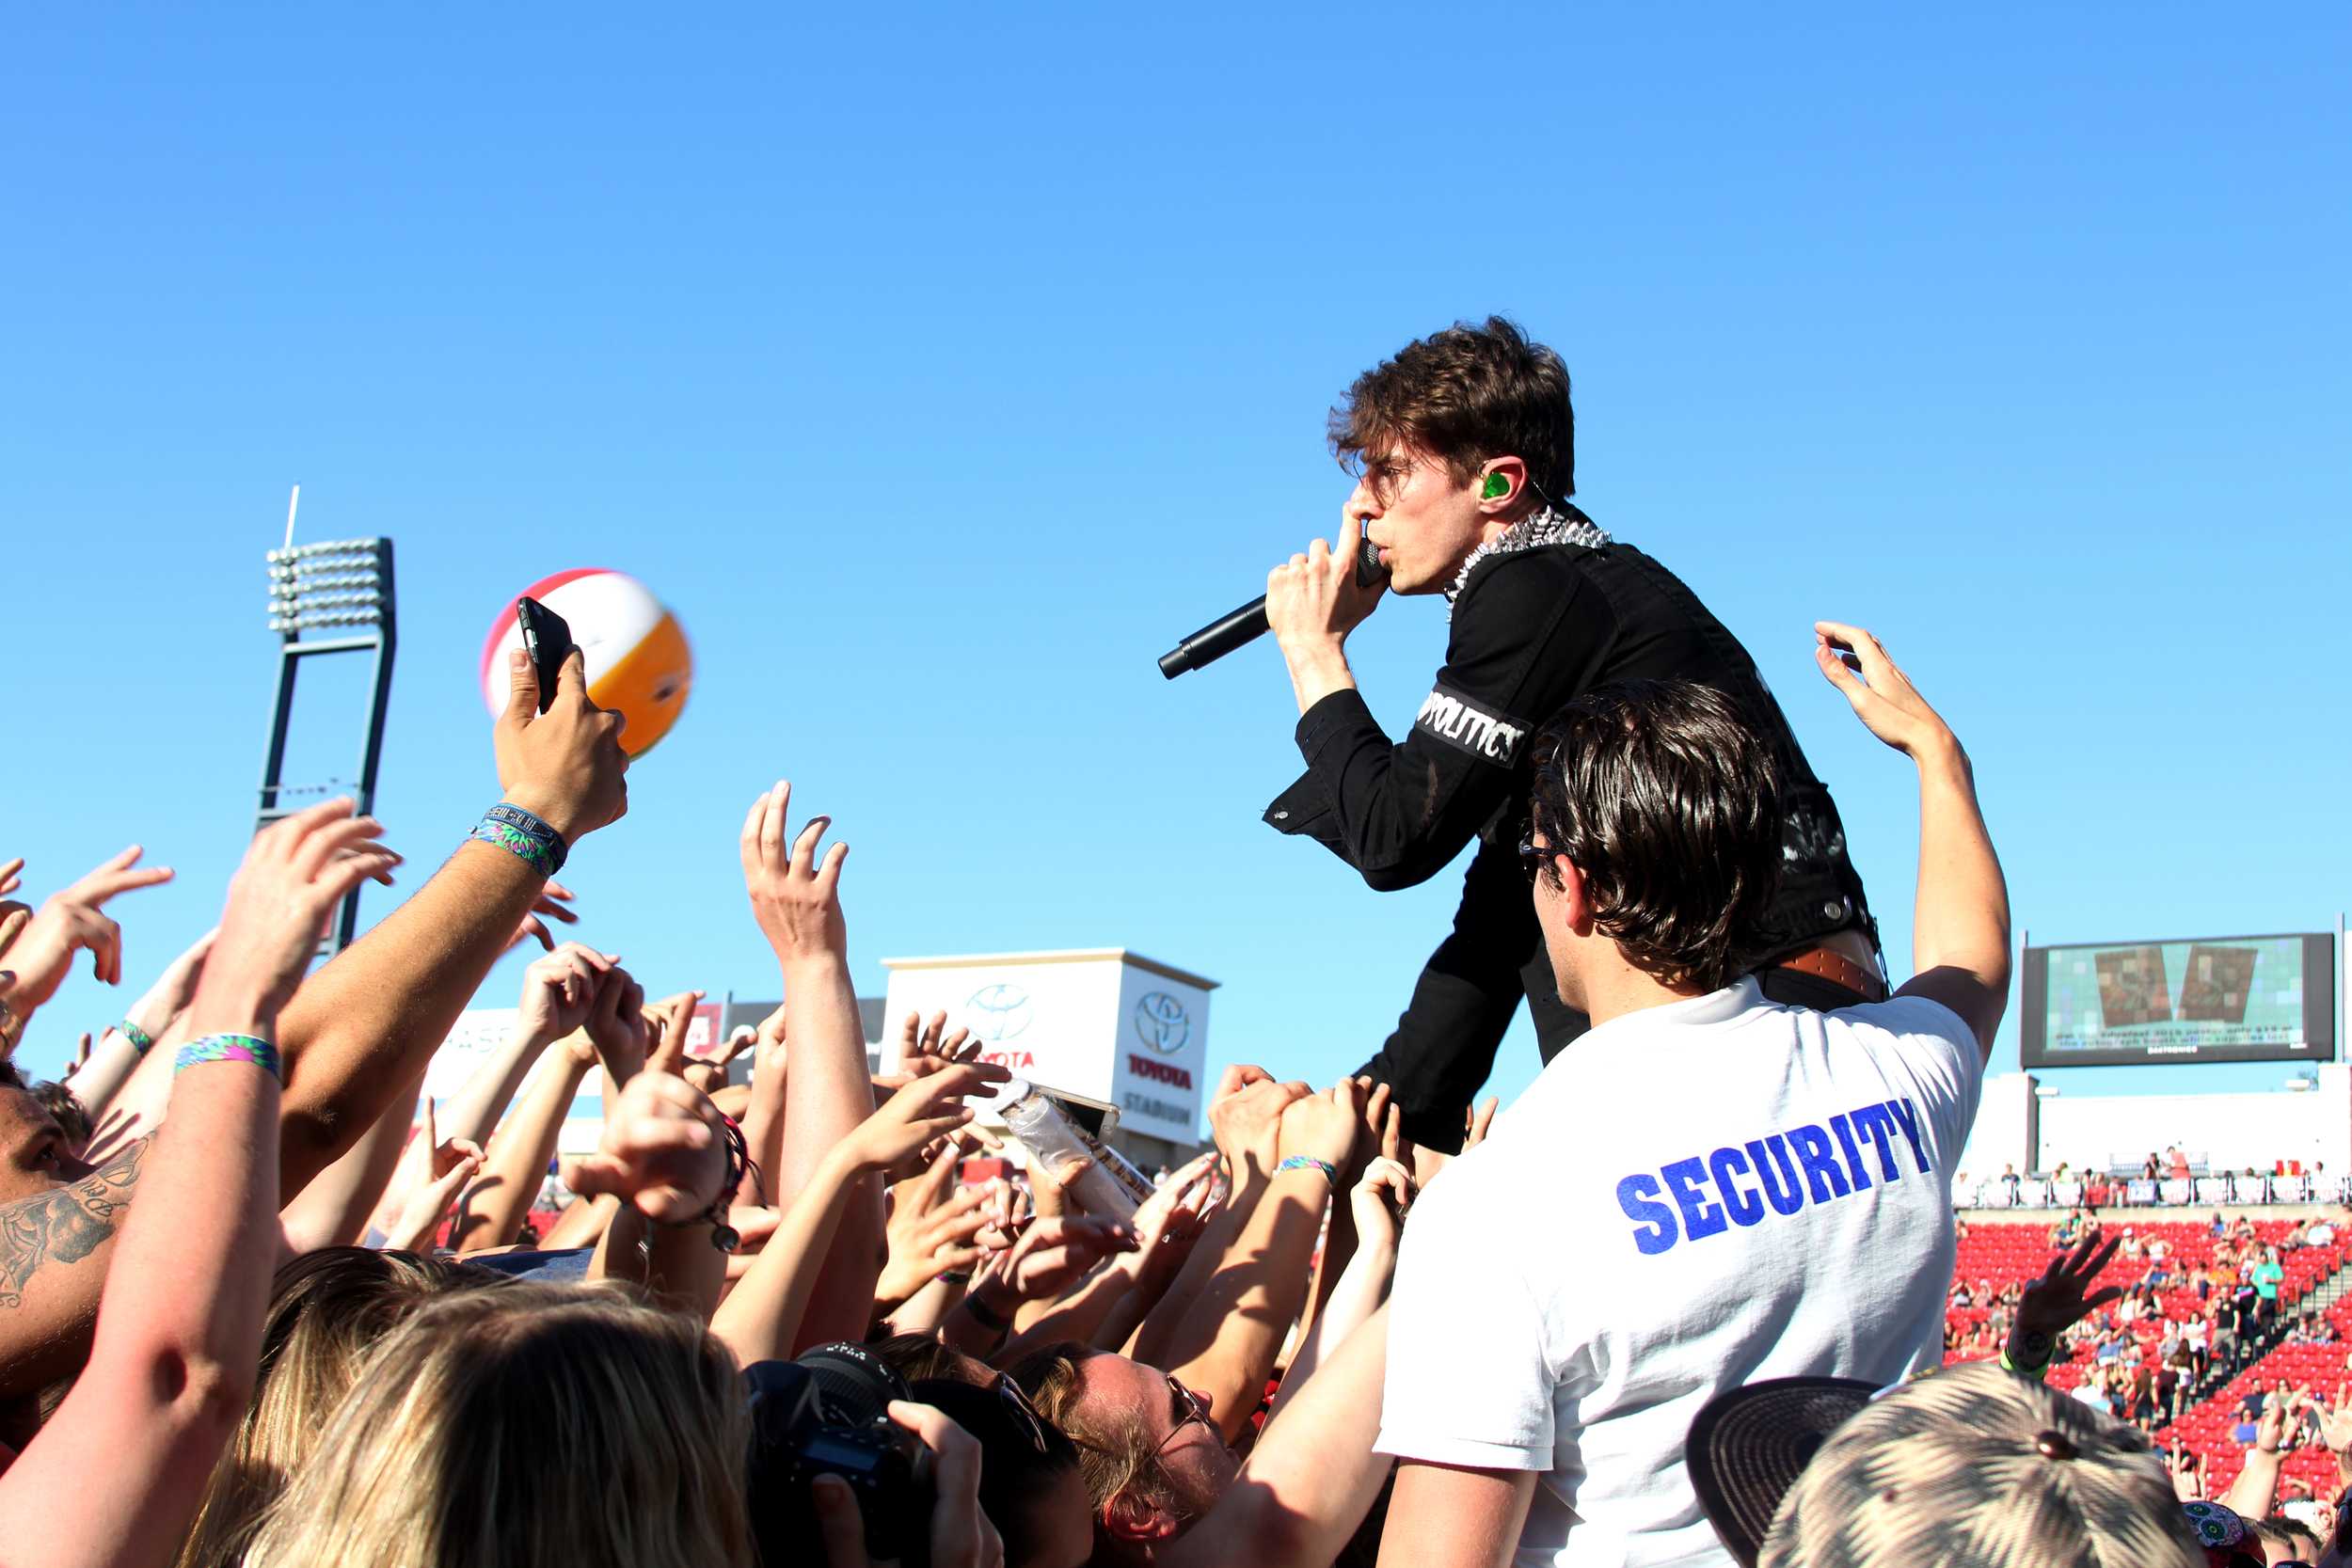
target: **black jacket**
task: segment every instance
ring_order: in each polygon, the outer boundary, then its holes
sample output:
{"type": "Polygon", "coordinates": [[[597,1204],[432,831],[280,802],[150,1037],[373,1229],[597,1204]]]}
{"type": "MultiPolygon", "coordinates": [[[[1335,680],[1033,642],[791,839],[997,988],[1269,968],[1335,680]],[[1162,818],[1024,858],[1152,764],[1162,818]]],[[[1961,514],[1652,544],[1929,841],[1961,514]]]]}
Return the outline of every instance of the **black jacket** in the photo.
{"type": "MultiPolygon", "coordinates": [[[[1853,926],[1874,933],[1834,803],[1809,767],[1783,715],[1745,650],[1678,578],[1636,547],[1612,542],[1597,548],[1556,543],[1492,556],[1476,563],[1455,599],[1445,661],[1407,736],[1392,744],[1353,689],[1329,694],[1301,718],[1295,732],[1308,771],[1267,808],[1265,819],[1281,832],[1318,839],[1381,891],[1414,885],[1438,873],[1473,837],[1513,855],[1527,818],[1534,734],[1565,702],[1598,684],[1620,677],[1684,678],[1714,687],[1740,701],[1765,732],[1782,769],[1788,822],[1783,882],[1762,946],[1772,956],[1800,950],[1827,933],[1853,926]]],[[[1510,878],[1487,878],[1466,888],[1465,916],[1472,897],[1527,898],[1510,878]]],[[[1496,928],[1523,928],[1517,917],[1496,928]]]]}

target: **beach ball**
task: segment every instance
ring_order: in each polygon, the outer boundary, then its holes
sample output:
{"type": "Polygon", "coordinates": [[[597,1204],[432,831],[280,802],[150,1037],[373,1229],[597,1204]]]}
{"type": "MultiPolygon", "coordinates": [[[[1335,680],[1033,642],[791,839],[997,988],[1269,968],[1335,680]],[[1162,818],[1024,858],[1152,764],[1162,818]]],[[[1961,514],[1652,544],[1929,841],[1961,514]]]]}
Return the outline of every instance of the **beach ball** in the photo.
{"type": "Polygon", "coordinates": [[[556,573],[531,585],[508,600],[485,638],[481,663],[482,690],[493,717],[506,710],[511,686],[507,664],[510,650],[523,645],[515,608],[521,597],[532,597],[564,619],[582,654],[591,702],[627,716],[620,744],[630,756],[641,755],[668,733],[684,707],[692,673],[691,653],[678,621],[641,581],[614,570],[585,568],[556,573]]]}

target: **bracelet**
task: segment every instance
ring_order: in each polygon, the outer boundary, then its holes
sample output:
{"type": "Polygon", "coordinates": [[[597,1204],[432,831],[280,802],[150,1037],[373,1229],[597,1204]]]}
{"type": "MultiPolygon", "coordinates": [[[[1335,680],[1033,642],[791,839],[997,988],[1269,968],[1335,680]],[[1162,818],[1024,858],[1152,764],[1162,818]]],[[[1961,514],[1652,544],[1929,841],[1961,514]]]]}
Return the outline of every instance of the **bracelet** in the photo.
{"type": "Polygon", "coordinates": [[[545,876],[552,877],[561,870],[569,853],[562,835],[536,815],[502,801],[489,809],[469,835],[469,840],[489,843],[509,851],[545,876]]]}
{"type": "Polygon", "coordinates": [[[675,1224],[685,1226],[710,1225],[712,1246],[723,1253],[733,1254],[740,1243],[740,1235],[727,1222],[727,1214],[747,1168],[752,1168],[745,1133],[734,1120],[722,1115],[723,1144],[727,1159],[725,1175],[716,1197],[705,1212],[675,1224]]]}
{"type": "Polygon", "coordinates": [[[2041,1381],[2045,1379],[2050,1364],[2048,1360],[2033,1365],[2021,1365],[2013,1361],[2005,1346],[1998,1355],[1998,1364],[2003,1371],[2041,1381]]]}
{"type": "Polygon", "coordinates": [[[132,1043],[138,1053],[144,1055],[154,1044],[153,1037],[127,1017],[116,1025],[117,1031],[121,1034],[132,1043]]]}
{"type": "Polygon", "coordinates": [[[1279,1175],[1294,1170],[1311,1169],[1319,1171],[1335,1190],[1339,1183],[1337,1168],[1333,1164],[1305,1155],[1293,1155],[1282,1160],[1277,1166],[1274,1174],[1279,1175]]]}
{"type": "Polygon", "coordinates": [[[195,1066],[215,1062],[240,1061],[266,1069],[274,1078],[282,1082],[283,1072],[278,1052],[271,1042],[250,1036],[224,1034],[206,1037],[181,1046],[174,1059],[174,1074],[195,1066]]]}
{"type": "Polygon", "coordinates": [[[1012,1326],[1011,1321],[1000,1315],[987,1306],[977,1290],[966,1292],[962,1300],[962,1307],[981,1326],[999,1336],[1009,1333],[1012,1326]]]}

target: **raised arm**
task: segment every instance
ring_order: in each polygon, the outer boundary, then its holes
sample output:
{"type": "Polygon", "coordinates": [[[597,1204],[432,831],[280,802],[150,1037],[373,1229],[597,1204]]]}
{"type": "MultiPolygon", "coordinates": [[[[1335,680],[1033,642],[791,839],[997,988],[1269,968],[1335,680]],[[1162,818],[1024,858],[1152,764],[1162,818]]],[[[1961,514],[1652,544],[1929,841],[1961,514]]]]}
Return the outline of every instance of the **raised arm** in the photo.
{"type": "Polygon", "coordinates": [[[856,1200],[858,1183],[891,1167],[972,1118],[961,1101],[984,1082],[978,1067],[961,1066],[911,1082],[819,1157],[752,1267],[712,1316],[712,1330],[743,1364],[788,1357],[813,1338],[804,1320],[829,1262],[849,1243],[841,1223],[856,1200]]]}
{"type": "MultiPolygon", "coordinates": [[[[518,847],[470,837],[424,887],[303,985],[283,1018],[288,1073],[283,1108],[283,1177],[289,1189],[304,1182],[349,1146],[427,1062],[541,894],[550,863],[518,847]]],[[[626,812],[625,756],[619,747],[620,718],[588,702],[580,655],[566,660],[550,710],[537,714],[537,684],[528,657],[516,651],[510,705],[495,727],[495,750],[503,800],[535,816],[570,846],[626,812]]]]}
{"type": "Polygon", "coordinates": [[[1385,1307],[1346,1336],[1321,1372],[1269,1423],[1238,1478],[1199,1523],[1157,1555],[1165,1568],[1323,1568],[1333,1561],[1364,1518],[1391,1463],[1372,1449],[1378,1432],[1389,1326],[1385,1307]]]}
{"type": "MultiPolygon", "coordinates": [[[[743,827],[739,849],[754,916],[779,959],[791,1022],[790,1091],[785,1107],[783,1141],[773,1175],[773,1203],[787,1209],[815,1178],[827,1153],[875,1111],[862,1029],[847,957],[846,927],[839,898],[839,878],[849,847],[835,841],[818,863],[816,853],[830,819],[813,817],[787,846],[789,783],[780,782],[753,803],[743,827]]],[[[840,1243],[827,1251],[827,1275],[819,1282],[801,1328],[803,1344],[865,1338],[884,1243],[881,1177],[869,1170],[856,1175],[842,1200],[840,1243]]]]}
{"type": "Polygon", "coordinates": [[[1944,1004],[1969,1024],[1981,1052],[1989,1054],[2007,1000],[2010,974],[2010,908],[2005,880],[1979,810],[1970,761],[1951,730],[1917,692],[1872,633],[1841,623],[1816,622],[1816,661],[1874,736],[1913,759],[1920,771],[1920,857],[1914,926],[1914,976],[1898,994],[1925,996],[1944,1004]]]}
{"type": "Polygon", "coordinates": [[[510,1244],[516,1240],[557,1146],[565,1115],[596,1056],[585,1034],[577,1033],[547,1050],[520,1101],[491,1136],[479,1175],[461,1199],[457,1222],[452,1235],[452,1249],[461,1252],[510,1244]]]}
{"type": "Polygon", "coordinates": [[[1214,1416],[1229,1442],[1238,1437],[1254,1411],[1286,1337],[1305,1303],[1311,1259],[1337,1165],[1345,1160],[1363,1117],[1362,1088],[1351,1078],[1324,1094],[1298,1099],[1282,1114],[1281,1158],[1234,1251],[1192,1307],[1168,1368],[1182,1382],[1210,1397],[1214,1416]]]}
{"type": "Polygon", "coordinates": [[[88,1059],[69,1075],[65,1083],[80,1098],[94,1120],[103,1117],[145,1053],[162,1037],[192,999],[206,957],[218,931],[208,931],[175,959],[151,988],[126,1010],[123,1019],[104,1031],[88,1059]]]}
{"type": "Polygon", "coordinates": [[[349,889],[384,863],[367,843],[378,828],[341,799],[286,819],[257,837],[231,888],[219,957],[208,965],[191,1016],[202,1037],[179,1052],[172,1122],[152,1141],[151,1180],[123,1229],[88,1364],[56,1417],[0,1481],[0,1517],[43,1519],[40,1529],[14,1531],[10,1561],[29,1565],[103,1563],[114,1568],[170,1562],[224,1444],[242,1419],[256,1373],[263,1315],[276,1259],[278,1056],[271,1040],[279,1008],[297,984],[321,924],[349,889]]]}
{"type": "MultiPolygon", "coordinates": [[[[414,896],[303,984],[279,1018],[278,1046],[287,1072],[279,1106],[278,1185],[296,1191],[340,1156],[415,1082],[546,881],[545,865],[506,847],[470,838],[414,896]]],[[[21,1309],[0,1316],[0,1399],[22,1395],[81,1366],[114,1240],[140,1166],[138,1154],[120,1144],[101,1153],[99,1169],[72,1187],[0,1208],[0,1297],[14,1296],[21,1309]]],[[[617,744],[620,719],[588,704],[579,656],[566,662],[558,696],[548,714],[536,715],[536,684],[527,657],[517,654],[513,701],[494,731],[498,764],[507,800],[533,813],[571,843],[626,811],[625,757],[617,744]]],[[[103,979],[119,959],[119,939],[76,906],[70,941],[92,950],[103,979]]],[[[134,850],[101,868],[119,891],[160,880],[163,873],[133,870],[134,850]]],[[[18,942],[33,941],[43,923],[37,917],[18,942]]]]}

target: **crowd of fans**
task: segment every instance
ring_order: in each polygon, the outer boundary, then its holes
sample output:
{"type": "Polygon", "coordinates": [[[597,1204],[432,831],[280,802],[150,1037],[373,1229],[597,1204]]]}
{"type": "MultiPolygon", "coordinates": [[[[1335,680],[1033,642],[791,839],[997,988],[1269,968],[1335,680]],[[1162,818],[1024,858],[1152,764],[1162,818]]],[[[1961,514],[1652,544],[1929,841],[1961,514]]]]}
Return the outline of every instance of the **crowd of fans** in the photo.
{"type": "MultiPolygon", "coordinates": [[[[870,1077],[848,960],[843,847],[778,784],[753,800],[739,842],[750,911],[777,956],[787,1002],[755,1035],[748,1085],[683,1052],[692,992],[657,1000],[612,955],[546,929],[571,915],[552,874],[629,808],[616,720],[589,702],[575,657],[545,713],[527,658],[493,737],[502,800],[465,843],[364,938],[310,974],[322,925],[351,888],[404,863],[345,800],[318,805],[260,833],[230,888],[221,922],[90,1047],[64,1084],[0,1086],[0,1551],[8,1564],[230,1565],[969,1565],[1851,1561],[2154,1562],[2338,1560],[2332,1520],[2282,1535],[2256,1465],[2210,1502],[2129,1423],[2039,1383],[2062,1341],[2143,1322],[2144,1299],[2090,1284],[2119,1246],[2066,1216],[2049,1273],[2006,1298],[1998,1363],[1936,1374],[1955,1240],[1948,1188],[2008,982],[2007,900],[1959,743],[1867,632],[1824,624],[1819,660],[1867,728],[1919,765],[1922,846],[1914,978],[1890,1003],[1825,1014],[1764,1003],[1740,958],[1781,849],[1771,762],[1726,699],[1675,682],[1619,683],[1579,699],[1546,729],[1523,859],[1562,991],[1596,1022],[1518,1103],[1448,1150],[1409,1143],[1383,1085],[1228,1069],[1208,1109],[1214,1147],[1126,1212],[1083,1212],[1073,1165],[964,1185],[977,1110],[1007,1077],[943,1018],[908,1022],[900,1070],[870,1077]],[[425,1065],[497,958],[536,934],[515,1035],[455,1095],[419,1103],[425,1065]],[[605,1074],[602,1142],[564,1172],[572,1201],[539,1235],[523,1233],[565,1109],[592,1067],[605,1074]]],[[[110,901],[168,877],[131,849],[34,908],[0,906],[0,1029],[12,1052],[84,951],[103,981],[125,967],[110,901]]],[[[2147,1425],[2164,1370],[2216,1354],[2216,1334],[2167,1323],[2153,1357],[2119,1349],[2106,1410],[2147,1425]]],[[[2352,1412],[2280,1388],[2256,1413],[2270,1446],[2352,1439],[2352,1412]]],[[[2266,1265],[2233,1248],[2233,1292],[2266,1265]]]]}

